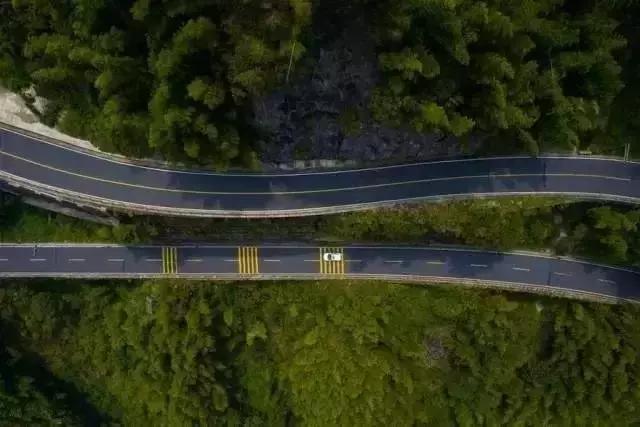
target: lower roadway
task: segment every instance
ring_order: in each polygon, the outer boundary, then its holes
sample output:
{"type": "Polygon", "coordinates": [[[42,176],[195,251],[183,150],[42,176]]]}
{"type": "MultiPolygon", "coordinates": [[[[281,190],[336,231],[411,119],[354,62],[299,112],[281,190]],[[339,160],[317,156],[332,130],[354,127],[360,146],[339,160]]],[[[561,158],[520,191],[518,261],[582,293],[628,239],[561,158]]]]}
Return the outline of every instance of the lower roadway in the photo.
{"type": "Polygon", "coordinates": [[[139,277],[163,277],[229,279],[322,278],[371,278],[495,284],[523,291],[556,291],[562,294],[597,299],[622,300],[640,302],[640,272],[567,259],[532,254],[488,252],[465,249],[418,247],[364,246],[325,247],[298,245],[235,246],[213,245],[163,247],[159,246],[77,245],[34,244],[0,244],[0,277],[134,278],[139,277]],[[341,261],[324,261],[326,252],[343,255],[341,261]]]}
{"type": "Polygon", "coordinates": [[[556,194],[640,203],[640,164],[614,159],[590,157],[544,156],[536,158],[521,156],[448,160],[340,171],[262,174],[218,173],[166,169],[131,163],[5,127],[0,125],[0,180],[14,187],[20,187],[76,204],[138,212],[186,216],[231,217],[275,217],[311,215],[353,210],[414,200],[493,195],[556,194]]]}

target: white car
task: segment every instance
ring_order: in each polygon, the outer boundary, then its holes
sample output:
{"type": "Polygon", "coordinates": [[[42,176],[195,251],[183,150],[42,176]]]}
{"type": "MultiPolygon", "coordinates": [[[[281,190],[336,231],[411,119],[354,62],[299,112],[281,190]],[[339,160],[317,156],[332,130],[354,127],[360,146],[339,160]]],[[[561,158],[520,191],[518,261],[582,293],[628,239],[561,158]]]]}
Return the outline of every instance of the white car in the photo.
{"type": "Polygon", "coordinates": [[[327,262],[337,262],[342,261],[342,257],[343,258],[341,253],[332,253],[328,252],[323,254],[323,260],[327,262]]]}

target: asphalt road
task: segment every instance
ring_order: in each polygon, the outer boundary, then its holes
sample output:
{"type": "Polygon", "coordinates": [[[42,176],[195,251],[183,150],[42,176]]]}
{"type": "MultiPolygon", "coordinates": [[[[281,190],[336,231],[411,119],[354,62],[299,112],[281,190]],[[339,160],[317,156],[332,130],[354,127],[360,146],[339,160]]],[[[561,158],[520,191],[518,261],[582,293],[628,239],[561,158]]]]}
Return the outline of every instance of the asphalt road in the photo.
{"type": "Polygon", "coordinates": [[[390,203],[431,198],[540,193],[574,195],[640,203],[640,164],[612,159],[585,157],[513,157],[452,160],[334,172],[259,174],[210,173],[153,168],[118,161],[62,144],[56,144],[0,128],[0,179],[14,185],[18,183],[46,194],[62,194],[64,200],[138,211],[197,216],[280,216],[307,215],[350,210],[390,203]]]}
{"type": "Polygon", "coordinates": [[[227,246],[178,246],[174,247],[142,246],[64,245],[0,244],[0,277],[165,277],[239,279],[288,277],[297,278],[341,278],[345,277],[416,278],[458,281],[479,281],[513,285],[521,291],[555,290],[578,295],[640,302],[640,272],[570,260],[536,255],[425,247],[349,246],[334,248],[327,248],[299,245],[280,245],[247,247],[227,246]],[[342,261],[323,261],[324,252],[342,253],[342,261]]]}

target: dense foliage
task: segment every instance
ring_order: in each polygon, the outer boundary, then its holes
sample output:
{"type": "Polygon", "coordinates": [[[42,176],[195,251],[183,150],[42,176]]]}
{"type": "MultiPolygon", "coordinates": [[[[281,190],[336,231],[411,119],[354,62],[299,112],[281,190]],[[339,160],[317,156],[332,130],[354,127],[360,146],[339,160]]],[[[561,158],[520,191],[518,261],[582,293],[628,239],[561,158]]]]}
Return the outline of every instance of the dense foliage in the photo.
{"type": "Polygon", "coordinates": [[[556,199],[512,199],[477,201],[466,201],[355,213],[341,215],[325,222],[323,229],[333,235],[348,240],[363,241],[411,242],[452,243],[494,249],[547,249],[563,254],[583,256],[609,263],[640,266],[640,210],[621,205],[603,205],[596,203],[563,203],[556,199]]]}
{"type": "MultiPolygon", "coordinates": [[[[18,332],[15,327],[7,317],[1,315],[0,322],[0,425],[9,426],[35,425],[40,426],[58,425],[71,426],[82,425],[81,420],[90,421],[98,421],[100,417],[96,413],[72,387],[52,375],[46,368],[42,366],[38,356],[22,348],[18,332]]],[[[2,304],[2,313],[7,314],[11,308],[2,304]]]]}
{"type": "Polygon", "coordinates": [[[24,372],[15,373],[15,362],[9,354],[7,349],[3,347],[0,354],[0,424],[9,426],[28,425],[60,425],[71,426],[80,425],[81,416],[76,416],[66,401],[63,393],[48,395],[41,390],[42,384],[24,372]]]}
{"type": "Polygon", "coordinates": [[[374,97],[374,111],[377,116],[393,123],[410,123],[417,131],[434,130],[461,135],[467,134],[474,128],[500,138],[501,142],[518,140],[535,153],[541,147],[578,147],[594,133],[604,129],[612,102],[623,86],[617,52],[626,45],[625,38],[616,31],[618,26],[610,9],[595,1],[571,2],[562,0],[488,1],[384,2],[380,7],[391,12],[386,17],[388,24],[379,25],[381,46],[380,67],[387,76],[387,84],[374,97]]]}
{"type": "Polygon", "coordinates": [[[32,207],[23,203],[16,197],[0,192],[0,242],[13,242],[17,243],[28,242],[108,242],[114,243],[121,242],[133,243],[137,241],[136,228],[130,225],[111,226],[107,225],[101,225],[32,207]]]}
{"type": "Polygon", "coordinates": [[[223,166],[243,155],[240,140],[243,131],[241,111],[248,98],[259,94],[272,84],[284,80],[288,65],[302,54],[304,46],[296,42],[301,28],[309,20],[310,6],[308,0],[248,1],[206,1],[188,2],[168,0],[79,0],[69,1],[15,0],[0,3],[0,81],[17,90],[33,85],[36,92],[50,101],[44,114],[64,131],[86,137],[105,150],[140,156],[157,152],[172,160],[192,159],[223,166]]]}
{"type": "Polygon", "coordinates": [[[490,293],[400,286],[372,282],[292,284],[285,283],[244,286],[150,282],[134,286],[111,283],[72,285],[61,282],[17,283],[0,288],[1,321],[12,327],[23,349],[38,355],[54,374],[81,390],[90,403],[107,418],[128,425],[357,425],[630,425],[639,421],[640,377],[640,311],[631,306],[603,306],[547,299],[534,301],[490,293]]]}
{"type": "Polygon", "coordinates": [[[170,160],[192,160],[223,167],[235,162],[253,163],[251,121],[253,101],[288,81],[291,67],[306,54],[311,68],[323,41],[324,28],[357,16],[367,21],[365,30],[373,34],[381,79],[370,100],[370,112],[380,122],[421,132],[463,136],[472,134],[489,136],[489,147],[496,146],[501,152],[514,150],[585,149],[622,153],[621,145],[638,141],[638,19],[640,11],[637,2],[542,0],[511,1],[435,0],[359,0],[347,3],[330,0],[221,1],[127,0],[71,0],[56,2],[41,0],[14,0],[0,3],[0,81],[16,91],[32,87],[49,101],[43,116],[69,133],[88,138],[103,149],[133,155],[161,154],[170,160]]]}
{"type": "Polygon", "coordinates": [[[127,243],[177,241],[285,241],[338,242],[342,241],[433,244],[454,244],[502,250],[525,249],[554,251],[558,254],[580,256],[607,263],[640,266],[640,210],[628,206],[581,202],[571,202],[562,199],[517,197],[417,205],[319,217],[257,220],[249,221],[242,219],[195,219],[147,217],[125,220],[116,227],[102,226],[26,206],[6,195],[4,205],[0,210],[0,241],[11,242],[116,242],[127,243]]]}

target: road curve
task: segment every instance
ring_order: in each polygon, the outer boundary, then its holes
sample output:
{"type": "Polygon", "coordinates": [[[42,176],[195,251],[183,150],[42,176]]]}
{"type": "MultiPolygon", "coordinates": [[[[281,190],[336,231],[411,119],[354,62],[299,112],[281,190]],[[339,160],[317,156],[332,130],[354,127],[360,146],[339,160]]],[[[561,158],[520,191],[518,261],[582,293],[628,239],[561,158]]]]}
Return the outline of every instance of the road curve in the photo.
{"type": "Polygon", "coordinates": [[[214,173],[165,169],[135,164],[28,134],[0,126],[0,181],[70,202],[104,208],[122,209],[134,212],[187,216],[230,217],[277,217],[311,215],[362,209],[413,200],[494,195],[539,194],[557,194],[640,203],[640,164],[607,158],[548,156],[536,158],[522,156],[448,160],[343,171],[267,174],[214,173]]]}
{"type": "Polygon", "coordinates": [[[640,271],[593,264],[582,261],[531,254],[491,252],[452,248],[374,246],[350,246],[327,248],[302,245],[271,245],[242,247],[222,245],[176,246],[172,247],[148,246],[25,244],[0,244],[0,277],[134,278],[147,277],[165,277],[221,279],[330,278],[371,278],[401,280],[452,282],[475,284],[485,284],[528,292],[545,292],[596,300],[640,302],[640,271]],[[342,261],[324,261],[324,253],[338,253],[342,255],[342,261]]]}

